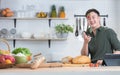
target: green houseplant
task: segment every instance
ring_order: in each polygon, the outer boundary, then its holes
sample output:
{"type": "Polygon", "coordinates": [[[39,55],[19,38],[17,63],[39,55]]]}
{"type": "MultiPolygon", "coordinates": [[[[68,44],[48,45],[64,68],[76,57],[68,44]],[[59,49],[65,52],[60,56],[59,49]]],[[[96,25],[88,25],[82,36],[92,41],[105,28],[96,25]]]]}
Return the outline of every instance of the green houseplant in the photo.
{"type": "Polygon", "coordinates": [[[55,27],[56,34],[58,38],[67,38],[68,34],[69,33],[73,33],[73,27],[69,25],[65,24],[57,24],[55,27]]]}

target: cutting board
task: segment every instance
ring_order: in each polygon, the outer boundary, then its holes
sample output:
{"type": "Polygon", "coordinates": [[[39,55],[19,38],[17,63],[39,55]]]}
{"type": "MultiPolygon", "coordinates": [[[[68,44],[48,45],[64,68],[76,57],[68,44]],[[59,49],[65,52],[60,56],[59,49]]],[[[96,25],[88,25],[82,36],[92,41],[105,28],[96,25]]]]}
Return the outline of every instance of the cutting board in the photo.
{"type": "Polygon", "coordinates": [[[62,67],[89,67],[89,64],[62,64],[62,67]]]}
{"type": "Polygon", "coordinates": [[[39,68],[47,68],[58,67],[62,67],[62,63],[41,63],[43,64],[39,65],[39,68]]]}
{"type": "Polygon", "coordinates": [[[42,64],[38,67],[89,67],[89,64],[69,64],[57,63],[45,63],[43,64],[42,64]]]}
{"type": "MultiPolygon", "coordinates": [[[[39,65],[39,68],[47,68],[60,67],[89,67],[89,64],[69,64],[57,63],[43,63],[39,65]]],[[[20,68],[30,68],[30,66],[31,64],[24,63],[22,64],[17,64],[16,66],[20,68]]]]}

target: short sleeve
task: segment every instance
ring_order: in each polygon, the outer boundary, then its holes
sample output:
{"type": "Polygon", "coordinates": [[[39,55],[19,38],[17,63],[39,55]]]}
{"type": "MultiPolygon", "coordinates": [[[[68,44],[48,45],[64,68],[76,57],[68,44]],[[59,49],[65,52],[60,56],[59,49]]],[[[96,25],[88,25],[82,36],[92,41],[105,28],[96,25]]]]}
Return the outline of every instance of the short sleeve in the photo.
{"type": "Polygon", "coordinates": [[[115,50],[120,50],[120,43],[117,37],[117,35],[114,30],[110,29],[107,29],[106,32],[107,37],[110,43],[112,48],[115,50]]]}

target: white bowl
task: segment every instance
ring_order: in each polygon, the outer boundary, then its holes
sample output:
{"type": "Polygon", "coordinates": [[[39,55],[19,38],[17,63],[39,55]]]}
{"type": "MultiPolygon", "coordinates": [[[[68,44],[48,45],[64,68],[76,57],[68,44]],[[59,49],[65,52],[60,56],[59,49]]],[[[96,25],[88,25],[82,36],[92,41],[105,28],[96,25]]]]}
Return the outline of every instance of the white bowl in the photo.
{"type": "Polygon", "coordinates": [[[41,38],[41,34],[37,33],[39,34],[35,33],[37,34],[33,34],[33,36],[36,40],[37,39],[41,38]]]}
{"type": "Polygon", "coordinates": [[[23,32],[22,34],[21,32],[21,37],[24,38],[31,38],[32,34],[27,32],[23,32]]]}

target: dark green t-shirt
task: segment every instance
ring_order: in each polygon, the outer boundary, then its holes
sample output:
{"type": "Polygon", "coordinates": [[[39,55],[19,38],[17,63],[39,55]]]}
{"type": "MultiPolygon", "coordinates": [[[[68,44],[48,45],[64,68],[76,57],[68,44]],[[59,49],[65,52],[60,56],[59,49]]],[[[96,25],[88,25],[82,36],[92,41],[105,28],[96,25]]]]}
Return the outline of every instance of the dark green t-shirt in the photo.
{"type": "Polygon", "coordinates": [[[96,31],[96,35],[94,37],[94,35],[90,28],[88,29],[86,33],[88,34],[86,35],[90,35],[92,37],[90,42],[89,43],[88,47],[89,51],[89,53],[91,56],[92,61],[99,60],[100,59],[104,59],[104,55],[107,53],[113,53],[113,50],[120,50],[120,43],[115,32],[111,29],[106,27],[101,27],[103,26],[99,27],[96,31]]]}

